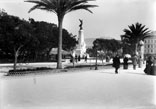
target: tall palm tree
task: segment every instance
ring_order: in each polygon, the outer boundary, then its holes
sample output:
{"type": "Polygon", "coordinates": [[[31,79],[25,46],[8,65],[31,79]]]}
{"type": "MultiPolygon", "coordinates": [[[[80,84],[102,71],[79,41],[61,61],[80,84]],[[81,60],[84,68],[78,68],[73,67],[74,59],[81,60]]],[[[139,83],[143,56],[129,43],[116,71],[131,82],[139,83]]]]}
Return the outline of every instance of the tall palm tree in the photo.
{"type": "Polygon", "coordinates": [[[28,11],[30,12],[36,9],[46,10],[47,11],[52,12],[56,14],[58,18],[59,35],[58,50],[58,57],[57,68],[62,68],[62,52],[61,54],[62,48],[62,25],[64,17],[67,13],[78,10],[83,9],[89,11],[91,13],[93,12],[88,8],[97,7],[97,5],[89,5],[88,2],[91,1],[96,1],[94,0],[27,0],[24,2],[28,2],[36,4],[28,11]]]}
{"type": "Polygon", "coordinates": [[[127,26],[130,28],[128,29],[126,29],[122,30],[126,33],[123,35],[122,36],[122,37],[126,43],[127,43],[133,46],[134,48],[135,53],[137,53],[137,48],[140,41],[146,39],[144,38],[148,37],[150,32],[148,28],[145,28],[145,25],[141,25],[143,24],[137,22],[135,25],[133,23],[131,26],[127,26]]]}

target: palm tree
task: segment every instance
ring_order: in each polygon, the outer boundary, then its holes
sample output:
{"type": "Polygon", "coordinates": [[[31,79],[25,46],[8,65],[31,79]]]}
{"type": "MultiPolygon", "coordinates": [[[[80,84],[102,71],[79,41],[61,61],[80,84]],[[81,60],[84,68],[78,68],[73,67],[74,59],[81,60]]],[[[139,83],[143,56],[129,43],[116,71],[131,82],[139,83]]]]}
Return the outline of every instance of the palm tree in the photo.
{"type": "Polygon", "coordinates": [[[145,38],[149,36],[150,30],[149,32],[148,28],[145,28],[145,25],[143,25],[137,22],[135,25],[133,23],[131,26],[127,26],[130,28],[128,29],[126,29],[122,30],[126,33],[123,35],[122,36],[123,40],[126,41],[125,43],[132,45],[134,48],[135,53],[137,53],[137,48],[139,44],[140,41],[145,39],[145,38]]]}
{"type": "Polygon", "coordinates": [[[93,0],[26,0],[25,2],[35,3],[35,5],[28,11],[30,12],[36,9],[39,9],[55,13],[57,15],[58,19],[59,34],[58,51],[58,57],[57,68],[62,68],[62,52],[61,54],[62,48],[62,25],[64,17],[67,13],[78,10],[83,9],[89,11],[91,13],[93,12],[88,8],[97,7],[97,5],[89,5],[88,2],[91,1],[95,1],[93,0]]]}

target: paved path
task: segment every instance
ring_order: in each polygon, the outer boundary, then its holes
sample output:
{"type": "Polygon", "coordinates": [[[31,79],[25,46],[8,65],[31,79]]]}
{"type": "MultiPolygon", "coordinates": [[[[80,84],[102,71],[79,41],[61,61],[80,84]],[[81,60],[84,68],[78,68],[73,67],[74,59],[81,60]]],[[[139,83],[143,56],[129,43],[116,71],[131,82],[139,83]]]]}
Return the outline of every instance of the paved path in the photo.
{"type": "Polygon", "coordinates": [[[145,75],[143,71],[144,68],[138,68],[135,70],[132,69],[131,65],[128,70],[123,70],[121,66],[118,74],[114,74],[114,69],[107,69],[93,70],[83,71],[79,70],[75,72],[66,72],[53,74],[41,75],[36,75],[34,74],[25,76],[3,77],[3,75],[0,79],[0,109],[59,109],[155,109],[156,103],[156,77],[154,76],[145,75]]]}

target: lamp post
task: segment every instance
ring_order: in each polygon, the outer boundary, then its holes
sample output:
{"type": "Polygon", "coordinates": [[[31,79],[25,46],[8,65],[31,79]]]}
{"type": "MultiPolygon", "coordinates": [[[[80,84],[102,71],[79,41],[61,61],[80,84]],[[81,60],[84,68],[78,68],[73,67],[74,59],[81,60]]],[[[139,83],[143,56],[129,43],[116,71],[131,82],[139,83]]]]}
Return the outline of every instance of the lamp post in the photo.
{"type": "Polygon", "coordinates": [[[95,70],[98,70],[97,63],[98,51],[98,42],[95,42],[95,46],[96,54],[96,61],[95,66],[95,70]]]}
{"type": "Polygon", "coordinates": [[[96,61],[95,70],[98,70],[97,65],[97,48],[96,50],[96,61]]]}

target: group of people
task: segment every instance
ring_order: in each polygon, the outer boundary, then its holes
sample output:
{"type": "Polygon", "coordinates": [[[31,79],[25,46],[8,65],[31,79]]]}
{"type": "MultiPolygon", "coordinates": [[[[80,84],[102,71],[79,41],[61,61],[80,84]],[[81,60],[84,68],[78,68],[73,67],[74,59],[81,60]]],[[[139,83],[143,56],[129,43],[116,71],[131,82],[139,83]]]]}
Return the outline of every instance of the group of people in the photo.
{"type": "MultiPolygon", "coordinates": [[[[115,69],[115,73],[118,74],[118,70],[120,67],[120,62],[121,64],[120,60],[120,56],[117,54],[113,59],[113,64],[112,65],[115,69]]],[[[123,60],[123,67],[124,69],[128,69],[128,59],[129,61],[128,57],[125,56],[123,60]]]]}
{"type": "Polygon", "coordinates": [[[75,62],[78,63],[76,62],[81,61],[81,58],[79,54],[79,56],[75,55],[75,62]]]}
{"type": "MultiPolygon", "coordinates": [[[[150,75],[154,75],[156,71],[156,57],[149,56],[146,60],[146,66],[144,71],[145,73],[150,75]]],[[[115,69],[115,73],[118,74],[118,70],[120,67],[120,58],[118,54],[113,58],[113,64],[112,65],[115,69]]],[[[134,55],[132,58],[132,63],[134,71],[135,70],[138,63],[138,59],[137,55],[134,55]]],[[[123,59],[123,67],[124,69],[128,69],[128,59],[129,61],[128,57],[125,56],[123,59]]]]}
{"type": "MultiPolygon", "coordinates": [[[[71,58],[70,62],[71,62],[75,61],[76,63],[80,61],[81,61],[81,56],[79,55],[80,56],[75,55],[75,57],[71,56],[71,58]]],[[[87,56],[84,57],[85,62],[87,62],[87,56]]]]}

